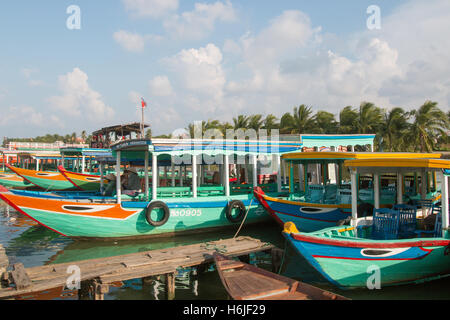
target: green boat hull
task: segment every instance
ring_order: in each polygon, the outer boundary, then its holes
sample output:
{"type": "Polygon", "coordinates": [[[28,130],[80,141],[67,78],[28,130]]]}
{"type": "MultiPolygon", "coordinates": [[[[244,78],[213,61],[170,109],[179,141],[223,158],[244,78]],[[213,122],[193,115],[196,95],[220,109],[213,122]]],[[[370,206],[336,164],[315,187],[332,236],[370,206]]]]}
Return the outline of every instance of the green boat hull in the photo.
{"type": "MultiPolygon", "coordinates": [[[[28,204],[31,198],[13,194],[13,198],[3,197],[10,204],[15,202],[16,209],[49,228],[68,237],[81,239],[88,238],[103,239],[155,237],[210,231],[217,228],[230,227],[238,228],[241,222],[231,222],[226,214],[228,201],[235,200],[241,200],[248,212],[245,221],[245,225],[256,223],[270,221],[270,218],[260,204],[249,195],[232,196],[228,198],[223,196],[219,196],[200,198],[174,198],[161,200],[169,207],[170,214],[167,222],[161,226],[154,227],[146,220],[146,210],[147,202],[123,202],[121,208],[122,212],[130,212],[129,216],[119,218],[106,216],[101,213],[96,216],[92,216],[81,214],[69,214],[61,212],[56,212],[54,208],[60,208],[66,204],[73,206],[96,206],[88,202],[65,202],[61,200],[36,198],[32,204],[28,204]],[[47,206],[52,209],[38,209],[37,206],[47,206]]],[[[109,207],[116,204],[99,204],[94,208],[109,207]]]]}

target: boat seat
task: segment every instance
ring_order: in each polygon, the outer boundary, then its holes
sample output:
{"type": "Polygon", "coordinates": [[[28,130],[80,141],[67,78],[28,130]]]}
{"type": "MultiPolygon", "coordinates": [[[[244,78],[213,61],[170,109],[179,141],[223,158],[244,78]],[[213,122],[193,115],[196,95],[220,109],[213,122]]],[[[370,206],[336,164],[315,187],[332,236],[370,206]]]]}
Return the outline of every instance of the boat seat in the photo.
{"type": "Polygon", "coordinates": [[[308,202],[315,203],[323,203],[324,201],[325,191],[325,187],[322,185],[310,185],[308,187],[308,191],[307,196],[306,198],[308,202]]]}
{"type": "Polygon", "coordinates": [[[204,196],[219,195],[223,195],[225,194],[225,190],[224,186],[201,186],[197,188],[197,192],[198,196],[204,196]]]}
{"type": "Polygon", "coordinates": [[[392,209],[399,212],[399,236],[402,238],[406,238],[414,236],[415,231],[417,226],[417,222],[416,218],[417,214],[417,207],[405,204],[398,204],[394,205],[392,209]]]}
{"type": "Polygon", "coordinates": [[[335,184],[328,184],[330,185],[326,185],[325,188],[324,203],[329,204],[335,204],[337,200],[337,196],[338,186],[335,184]]]}
{"type": "Polygon", "coordinates": [[[375,209],[374,208],[373,213],[372,238],[376,240],[398,239],[399,233],[399,212],[394,210],[385,208],[375,209]]]}
{"type": "Polygon", "coordinates": [[[351,204],[351,200],[352,192],[347,188],[338,188],[337,193],[337,203],[342,204],[351,204]]]}
{"type": "Polygon", "coordinates": [[[158,187],[157,189],[157,193],[158,197],[175,197],[189,195],[191,190],[190,191],[190,187],[158,187]]]}
{"type": "Polygon", "coordinates": [[[441,206],[437,205],[434,205],[432,209],[432,214],[435,214],[435,222],[434,229],[432,230],[416,230],[415,233],[420,237],[426,236],[435,237],[441,237],[442,235],[442,210],[441,206]]]}

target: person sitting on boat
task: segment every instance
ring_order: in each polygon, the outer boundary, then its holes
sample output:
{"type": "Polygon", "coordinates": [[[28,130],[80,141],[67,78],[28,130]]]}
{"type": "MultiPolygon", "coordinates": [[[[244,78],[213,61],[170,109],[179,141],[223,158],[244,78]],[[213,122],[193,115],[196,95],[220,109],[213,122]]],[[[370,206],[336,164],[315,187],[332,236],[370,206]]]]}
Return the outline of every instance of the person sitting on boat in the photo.
{"type": "Polygon", "coordinates": [[[109,181],[108,182],[106,187],[102,194],[105,196],[112,196],[115,194],[116,190],[116,177],[113,173],[106,175],[105,180],[109,181]]]}
{"type": "Polygon", "coordinates": [[[125,168],[124,176],[122,184],[124,194],[129,195],[135,196],[136,194],[141,192],[141,182],[137,172],[136,168],[131,167],[126,169],[125,168]]]}

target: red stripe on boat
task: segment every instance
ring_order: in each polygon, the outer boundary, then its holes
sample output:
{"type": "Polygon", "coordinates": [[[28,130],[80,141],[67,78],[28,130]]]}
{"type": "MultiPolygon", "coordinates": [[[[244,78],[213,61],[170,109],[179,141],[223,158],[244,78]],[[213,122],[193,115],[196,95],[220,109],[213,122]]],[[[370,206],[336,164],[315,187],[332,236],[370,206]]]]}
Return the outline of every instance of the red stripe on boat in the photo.
{"type": "Polygon", "coordinates": [[[294,240],[312,243],[342,247],[365,248],[392,248],[415,247],[427,247],[442,246],[446,246],[450,244],[450,240],[425,240],[402,242],[389,242],[383,243],[377,242],[373,243],[371,242],[349,241],[341,240],[325,239],[309,236],[298,234],[294,234],[290,233],[294,240]]]}

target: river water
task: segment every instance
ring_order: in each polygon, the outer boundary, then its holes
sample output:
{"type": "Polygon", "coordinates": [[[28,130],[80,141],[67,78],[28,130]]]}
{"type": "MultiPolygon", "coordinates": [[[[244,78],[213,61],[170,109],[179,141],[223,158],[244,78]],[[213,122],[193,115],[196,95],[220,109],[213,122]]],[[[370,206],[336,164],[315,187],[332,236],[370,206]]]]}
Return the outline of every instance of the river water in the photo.
{"type": "MultiPolygon", "coordinates": [[[[94,241],[74,241],[45,228],[23,215],[11,209],[7,211],[5,205],[0,203],[0,243],[4,246],[11,265],[20,262],[26,267],[38,266],[56,263],[65,263],[79,260],[99,258],[198,243],[233,237],[238,227],[218,232],[165,239],[135,241],[137,240],[104,242],[94,241]]],[[[327,283],[303,258],[295,254],[288,245],[285,256],[282,274],[320,287],[340,294],[352,299],[359,299],[370,300],[376,299],[391,300],[430,299],[435,300],[450,299],[450,277],[419,284],[382,288],[378,290],[361,289],[355,290],[340,290],[327,283]]],[[[197,273],[195,268],[179,270],[175,282],[175,299],[186,300],[223,300],[228,297],[212,264],[206,272],[197,273]]],[[[109,293],[105,295],[105,300],[160,300],[165,299],[165,288],[164,279],[155,278],[151,281],[143,283],[141,279],[137,279],[116,283],[111,287],[109,293]]],[[[244,226],[238,236],[251,236],[260,240],[272,243],[280,248],[285,249],[285,242],[279,226],[273,223],[254,226],[244,226]]],[[[20,299],[61,300],[77,300],[77,295],[76,291],[59,288],[57,289],[22,297],[20,299]]],[[[270,270],[271,255],[261,253],[249,256],[251,263],[270,270]]]]}

